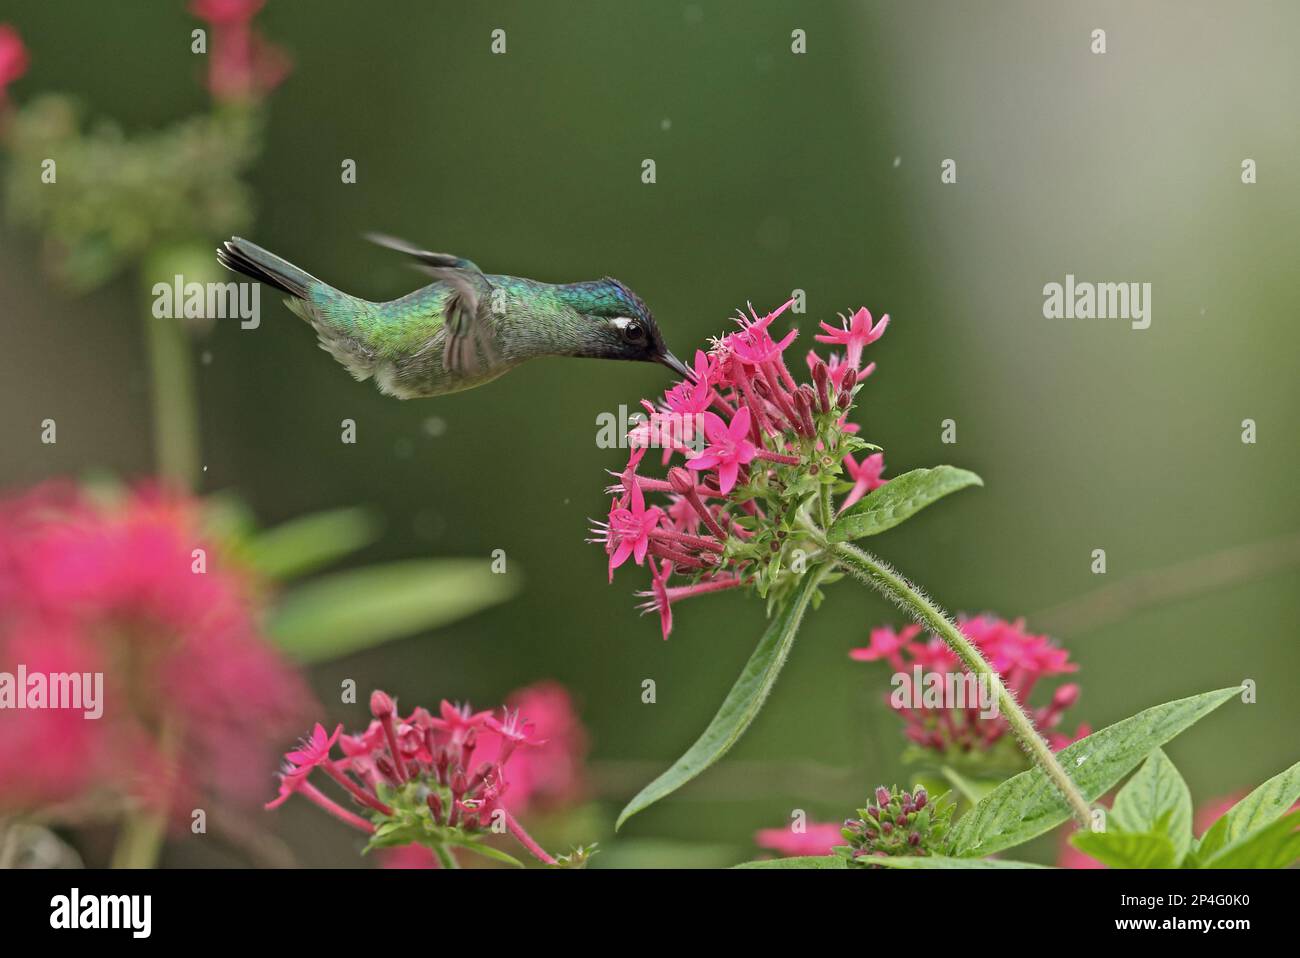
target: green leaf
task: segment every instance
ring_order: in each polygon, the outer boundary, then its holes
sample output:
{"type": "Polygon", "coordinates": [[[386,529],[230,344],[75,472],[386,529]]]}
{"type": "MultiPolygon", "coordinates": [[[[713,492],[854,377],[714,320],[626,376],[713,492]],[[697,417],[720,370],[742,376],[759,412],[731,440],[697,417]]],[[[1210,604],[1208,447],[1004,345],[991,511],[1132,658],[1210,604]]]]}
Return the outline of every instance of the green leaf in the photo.
{"type": "Polygon", "coordinates": [[[825,567],[814,567],[800,579],[793,593],[763,634],[741,673],[708,727],[692,746],[666,771],[642,789],[621,812],[615,826],[617,831],[628,818],[681,787],[717,761],[735,744],[757,715],[770,691],[788,655],[807,607],[816,592],[825,567]]]}
{"type": "Polygon", "coordinates": [[[371,543],[377,537],[378,525],[370,513],[362,508],[344,508],[299,517],[253,536],[246,545],[246,559],[257,572],[271,578],[286,579],[313,571],[371,543]]]}
{"type": "Polygon", "coordinates": [[[846,858],[836,855],[828,856],[813,856],[791,857],[746,862],[733,867],[739,869],[847,869],[850,865],[846,858]]]}
{"type": "Polygon", "coordinates": [[[1118,793],[1108,818],[1120,831],[1130,833],[1147,833],[1166,836],[1171,846],[1173,857],[1172,865],[1132,865],[1119,867],[1173,867],[1180,863],[1192,846],[1192,802],[1189,790],[1181,775],[1162,750],[1158,748],[1152,752],[1139,770],[1118,793]]]}
{"type": "Polygon", "coordinates": [[[1030,863],[1010,860],[975,858],[963,858],[933,855],[925,856],[893,857],[872,857],[869,861],[869,865],[878,865],[890,868],[913,869],[1038,869],[1051,867],[1030,863]]]}
{"type": "MultiPolygon", "coordinates": [[[[1208,692],[1156,706],[1121,721],[1067,747],[1057,756],[1081,792],[1091,801],[1103,795],[1154,750],[1239,693],[1238,686],[1208,692]]],[[[984,856],[1018,845],[1055,827],[1070,816],[1064,799],[1037,766],[1002,783],[961,818],[950,832],[947,851],[959,857],[984,856]]]]}
{"type": "Polygon", "coordinates": [[[843,542],[877,534],[893,527],[944,496],[972,485],[983,486],[982,480],[974,473],[948,465],[913,470],[890,480],[841,513],[828,532],[829,542],[843,542]]]}
{"type": "Polygon", "coordinates": [[[1300,857],[1300,811],[1285,815],[1268,825],[1249,831],[1222,847],[1209,857],[1200,859],[1198,865],[1205,868],[1231,868],[1274,869],[1285,868],[1295,863],[1300,857]]]}
{"type": "Polygon", "coordinates": [[[492,573],[487,559],[407,560],[326,576],[294,589],[283,597],[270,623],[270,632],[281,648],[302,662],[311,663],[355,652],[394,638],[434,629],[509,599],[518,588],[519,573],[508,576],[492,573]]]}
{"type": "Polygon", "coordinates": [[[1148,832],[1134,833],[1121,831],[1107,832],[1080,831],[1073,834],[1070,839],[1071,843],[1082,852],[1111,867],[1138,869],[1163,869],[1176,867],[1181,857],[1172,841],[1167,835],[1148,832]]]}
{"type": "Polygon", "coordinates": [[[1239,801],[1215,822],[1202,838],[1197,848],[1197,858],[1202,861],[1210,859],[1228,845],[1239,841],[1252,832],[1268,826],[1289,810],[1300,797],[1300,763],[1297,763],[1259,786],[1239,801]]]}

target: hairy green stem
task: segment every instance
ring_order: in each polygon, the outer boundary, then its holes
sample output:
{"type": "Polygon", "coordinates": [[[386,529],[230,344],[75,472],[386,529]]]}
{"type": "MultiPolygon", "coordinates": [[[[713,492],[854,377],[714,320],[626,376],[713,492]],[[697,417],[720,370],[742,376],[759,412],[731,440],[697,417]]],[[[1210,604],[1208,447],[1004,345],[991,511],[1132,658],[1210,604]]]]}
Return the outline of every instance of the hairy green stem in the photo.
{"type": "MultiPolygon", "coordinates": [[[[1091,807],[1011,691],[1007,688],[1000,675],[941,609],[905,578],[876,556],[848,543],[827,543],[826,547],[844,569],[893,601],[910,614],[921,624],[941,637],[971,673],[985,677],[995,694],[1001,711],[1025,751],[1063,796],[1077,822],[1086,829],[1091,825],[1091,807]]],[[[818,529],[813,529],[814,536],[825,542],[824,534],[818,529]]]]}

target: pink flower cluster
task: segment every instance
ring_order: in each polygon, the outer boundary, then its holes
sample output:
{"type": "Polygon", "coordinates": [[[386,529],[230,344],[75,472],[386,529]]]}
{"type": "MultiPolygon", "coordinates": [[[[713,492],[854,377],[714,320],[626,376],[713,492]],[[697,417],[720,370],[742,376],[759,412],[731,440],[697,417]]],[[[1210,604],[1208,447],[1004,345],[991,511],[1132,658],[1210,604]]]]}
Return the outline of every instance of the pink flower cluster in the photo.
{"type": "Polygon", "coordinates": [[[7,86],[25,74],[29,65],[28,53],[17,30],[7,23],[0,23],[0,110],[7,104],[7,86]]]}
{"type": "MultiPolygon", "coordinates": [[[[988,615],[973,617],[958,616],[957,624],[1022,703],[1027,702],[1040,679],[1075,672],[1079,666],[1069,661],[1069,653],[1046,636],[1027,633],[1023,618],[1010,622],[988,615]]],[[[921,747],[945,753],[952,748],[965,752],[987,750],[1010,731],[1004,717],[981,718],[978,706],[963,708],[894,707],[906,723],[905,735],[921,747]]],[[[919,665],[924,673],[956,674],[963,670],[959,659],[938,636],[921,637],[921,626],[913,624],[896,631],[888,626],[871,629],[869,645],[849,651],[850,657],[858,661],[887,661],[904,683],[911,683],[914,666],[919,665]]],[[[1029,712],[1055,751],[1091,733],[1087,725],[1080,725],[1073,736],[1057,731],[1064,712],[1078,700],[1079,685],[1070,682],[1057,687],[1048,704],[1029,712]]]]}
{"type": "Polygon", "coordinates": [[[0,503],[0,670],[14,675],[21,664],[28,673],[103,673],[103,715],[89,720],[80,711],[48,708],[4,712],[0,731],[0,809],[22,809],[109,794],[192,808],[199,794],[251,800],[273,764],[273,744],[310,709],[310,696],[296,674],[260,634],[253,584],[223,554],[220,543],[204,533],[199,503],[146,486],[109,501],[94,499],[70,484],[52,483],[0,503]],[[202,571],[196,571],[196,554],[204,555],[202,571]]]}
{"type": "MultiPolygon", "coordinates": [[[[593,523],[592,540],[605,546],[609,575],[629,560],[649,567],[652,582],[642,609],[658,612],[665,639],[672,629],[672,603],[685,597],[739,587],[752,581],[758,564],[772,557],[757,551],[756,526],[765,526],[773,504],[802,478],[817,482],[846,473],[844,508],[883,484],[883,454],[870,455],[859,463],[841,442],[858,429],[845,421],[857,386],[875,367],[861,367],[862,349],[882,336],[889,316],[875,323],[863,308],[836,327],[822,322],[817,341],[846,347],[847,357],[807,355],[811,382],[796,383],[783,356],[798,332],[775,338],[770,328],[791,302],[764,316],[740,314],[739,329],[713,342],[709,352],[696,351],[691,378],[667,389],[660,404],[642,401],[648,417],[629,433],[630,459],[609,491],[613,497],[607,520],[593,523]],[[678,454],[683,460],[660,479],[637,474],[650,444],[662,446],[665,466],[678,454]],[[648,504],[647,494],[662,495],[662,504],[648,504]],[[683,585],[670,584],[674,575],[687,579],[683,585]]],[[[760,544],[777,554],[783,544],[765,541],[760,544]]]]}
{"type": "MultiPolygon", "coordinates": [[[[489,830],[496,819],[540,861],[553,865],[557,861],[533,841],[503,801],[513,785],[506,772],[512,761],[548,744],[518,709],[503,708],[498,716],[443,700],[436,715],[419,706],[403,719],[389,694],[376,690],[369,701],[373,719],[365,731],[344,736],[341,724],[331,734],[319,723],[299,747],[285,754],[278,796],[265,807],[275,809],[297,793],[341,821],[368,834],[376,833],[376,823],[400,820],[402,810],[390,803],[413,795],[426,805],[430,823],[439,829],[473,834],[489,830]],[[308,779],[318,769],[333,781],[371,818],[365,818],[342,806],[308,779]],[[336,744],[342,756],[332,756],[336,744]]],[[[516,811],[530,799],[546,793],[535,776],[511,805],[516,811]]],[[[564,794],[575,787],[575,780],[562,771],[555,781],[564,794]]]]}
{"type": "Polygon", "coordinates": [[[252,21],[266,0],[193,0],[189,9],[193,15],[210,23],[213,33],[212,49],[208,53],[208,89],[217,100],[232,101],[257,99],[270,92],[288,76],[293,65],[284,51],[264,39],[253,26],[252,21]]]}
{"type": "MultiPolygon", "coordinates": [[[[587,793],[585,760],[588,748],[588,732],[578,715],[571,694],[558,682],[542,681],[513,692],[506,698],[506,708],[529,717],[535,735],[543,741],[533,747],[512,750],[510,758],[509,800],[512,814],[520,816],[536,811],[557,812],[580,803],[587,793]]],[[[437,866],[437,860],[429,849],[420,845],[411,844],[385,850],[382,859],[385,868],[428,868],[437,866]]],[[[477,756],[486,761],[499,762],[505,742],[494,735],[479,740],[477,756]]]]}

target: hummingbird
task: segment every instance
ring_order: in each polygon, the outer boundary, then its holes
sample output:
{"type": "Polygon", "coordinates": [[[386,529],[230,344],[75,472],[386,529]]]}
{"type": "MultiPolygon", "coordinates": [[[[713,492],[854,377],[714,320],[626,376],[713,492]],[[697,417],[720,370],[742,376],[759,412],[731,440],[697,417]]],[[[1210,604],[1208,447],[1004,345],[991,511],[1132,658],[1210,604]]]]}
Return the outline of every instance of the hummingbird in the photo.
{"type": "Polygon", "coordinates": [[[474,262],[457,256],[420,249],[402,240],[380,234],[367,234],[366,239],[410,257],[411,264],[435,281],[393,301],[373,302],[344,293],[252,242],[235,236],[216,251],[220,264],[288,294],[287,307],[314,328],[320,344],[358,380],[373,379],[382,393],[404,399],[438,396],[473,388],[496,379],[526,360],[544,355],[656,362],[691,380],[693,372],[668,349],[648,307],[628,286],[614,278],[564,284],[550,284],[515,276],[484,273],[474,262]]]}

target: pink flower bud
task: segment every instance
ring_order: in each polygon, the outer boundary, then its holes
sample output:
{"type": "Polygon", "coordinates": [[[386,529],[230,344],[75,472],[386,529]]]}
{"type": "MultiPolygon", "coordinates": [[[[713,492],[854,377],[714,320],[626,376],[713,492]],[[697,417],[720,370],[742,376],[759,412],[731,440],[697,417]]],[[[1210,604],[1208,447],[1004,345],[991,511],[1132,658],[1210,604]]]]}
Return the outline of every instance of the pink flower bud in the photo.
{"type": "Polygon", "coordinates": [[[680,495],[688,495],[695,487],[694,479],[689,471],[680,467],[675,467],[668,472],[668,480],[674,492],[680,495]]]}
{"type": "Polygon", "coordinates": [[[889,790],[880,785],[875,791],[876,802],[881,806],[885,806],[889,804],[891,797],[889,790]]]}
{"type": "Polygon", "coordinates": [[[1059,687],[1055,692],[1052,699],[1052,706],[1054,710],[1062,711],[1069,708],[1075,704],[1079,697],[1081,687],[1076,683],[1068,683],[1059,687]]]}
{"type": "Polygon", "coordinates": [[[392,698],[382,690],[375,690],[372,694],[370,700],[370,709],[374,718],[381,719],[393,716],[395,709],[395,704],[392,698]]]}

